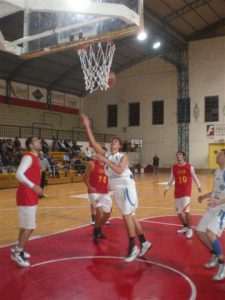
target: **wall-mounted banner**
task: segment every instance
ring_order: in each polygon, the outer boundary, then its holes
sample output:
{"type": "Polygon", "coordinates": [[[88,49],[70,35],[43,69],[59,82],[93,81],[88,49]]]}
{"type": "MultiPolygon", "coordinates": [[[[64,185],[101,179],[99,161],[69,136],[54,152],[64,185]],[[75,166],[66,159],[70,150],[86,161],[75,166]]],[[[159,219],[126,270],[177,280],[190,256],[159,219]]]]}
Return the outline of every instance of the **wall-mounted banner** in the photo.
{"type": "Polygon", "coordinates": [[[0,95],[5,96],[6,96],[6,81],[1,79],[0,80],[0,95]]]}
{"type": "Polygon", "coordinates": [[[47,101],[47,91],[46,89],[33,86],[29,86],[29,100],[30,100],[41,103],[46,103],[47,101]]]}
{"type": "Polygon", "coordinates": [[[213,124],[215,125],[210,124],[212,125],[208,125],[206,126],[207,132],[207,137],[211,139],[213,139],[224,138],[225,136],[225,124],[213,124]]]}
{"type": "Polygon", "coordinates": [[[200,111],[199,106],[196,104],[195,103],[193,110],[193,116],[196,122],[197,122],[199,117],[200,111]]]}
{"type": "Polygon", "coordinates": [[[65,106],[65,95],[64,93],[52,90],[51,93],[51,100],[52,104],[61,106],[65,106]]]}
{"type": "Polygon", "coordinates": [[[15,82],[11,82],[10,85],[10,89],[11,97],[22,99],[28,100],[29,96],[29,86],[25,84],[15,82]]]}
{"type": "Polygon", "coordinates": [[[66,92],[65,97],[65,106],[71,108],[76,109],[80,109],[80,98],[74,95],[68,94],[66,92]]]}

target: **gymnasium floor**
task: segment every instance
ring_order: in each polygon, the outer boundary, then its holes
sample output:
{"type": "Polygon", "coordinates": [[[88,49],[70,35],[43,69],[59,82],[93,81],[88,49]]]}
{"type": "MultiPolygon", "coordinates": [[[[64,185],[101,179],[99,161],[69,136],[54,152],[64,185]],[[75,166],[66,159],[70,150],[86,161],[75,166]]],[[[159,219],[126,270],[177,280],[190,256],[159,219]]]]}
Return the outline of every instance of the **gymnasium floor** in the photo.
{"type": "MultiPolygon", "coordinates": [[[[186,241],[184,236],[176,233],[180,225],[174,213],[172,188],[165,199],[162,195],[169,174],[160,174],[159,176],[147,175],[140,175],[136,176],[137,187],[140,201],[137,217],[141,219],[146,235],[153,244],[152,248],[144,257],[130,264],[124,264],[123,259],[127,249],[127,239],[125,229],[115,204],[110,225],[103,228],[108,240],[101,241],[99,246],[94,246],[91,239],[92,227],[89,223],[90,217],[88,201],[85,196],[86,190],[84,184],[80,183],[52,186],[46,188],[47,199],[41,200],[38,212],[38,227],[29,243],[28,250],[32,254],[31,268],[23,269],[17,266],[9,257],[10,245],[16,240],[17,232],[17,221],[15,203],[15,189],[9,190],[0,190],[0,223],[1,227],[0,238],[1,247],[0,252],[0,300],[29,299],[69,299],[85,300],[96,299],[158,300],[165,299],[193,299],[208,300],[223,299],[225,292],[225,282],[214,283],[211,279],[214,274],[215,270],[205,270],[202,266],[209,258],[209,254],[196,237],[186,241]]],[[[193,223],[194,227],[206,209],[206,205],[197,203],[197,191],[194,186],[192,205],[193,223]]],[[[200,174],[199,178],[204,192],[210,191],[212,186],[212,176],[200,174]]]]}

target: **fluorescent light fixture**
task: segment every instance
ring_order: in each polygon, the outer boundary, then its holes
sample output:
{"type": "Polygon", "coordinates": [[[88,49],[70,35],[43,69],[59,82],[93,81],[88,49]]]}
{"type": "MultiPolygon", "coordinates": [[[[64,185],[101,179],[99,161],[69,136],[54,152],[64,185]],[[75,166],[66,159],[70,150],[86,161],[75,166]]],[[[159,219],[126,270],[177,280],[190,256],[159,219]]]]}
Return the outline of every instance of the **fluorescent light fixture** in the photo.
{"type": "Polygon", "coordinates": [[[157,49],[160,48],[161,44],[160,41],[156,41],[155,43],[154,41],[153,48],[153,49],[157,49]]]}
{"type": "Polygon", "coordinates": [[[141,41],[145,40],[147,37],[147,33],[144,31],[143,31],[139,33],[137,37],[138,40],[141,41]]]}

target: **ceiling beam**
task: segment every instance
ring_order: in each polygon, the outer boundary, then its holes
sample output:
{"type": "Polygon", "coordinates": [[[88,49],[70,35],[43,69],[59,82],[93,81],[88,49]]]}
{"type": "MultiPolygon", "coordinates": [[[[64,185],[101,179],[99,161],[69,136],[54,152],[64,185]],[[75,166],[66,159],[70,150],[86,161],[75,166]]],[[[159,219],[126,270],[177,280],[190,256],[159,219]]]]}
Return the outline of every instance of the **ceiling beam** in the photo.
{"type": "Polygon", "coordinates": [[[198,31],[194,33],[189,36],[188,37],[188,41],[198,40],[199,39],[210,36],[210,34],[213,34],[215,30],[216,30],[224,26],[225,26],[225,18],[223,18],[218,21],[198,31]]]}
{"type": "Polygon", "coordinates": [[[147,24],[149,21],[150,33],[153,29],[154,32],[154,30],[160,34],[166,39],[174,43],[175,44],[180,44],[180,46],[183,46],[187,44],[186,38],[171,25],[164,21],[159,15],[148,8],[145,7],[144,12],[145,20],[147,20],[147,23],[145,22],[147,24]]]}
{"type": "Polygon", "coordinates": [[[211,2],[213,0],[196,0],[189,3],[177,10],[171,13],[165,17],[166,22],[170,22],[176,19],[177,18],[182,16],[190,12],[191,11],[196,9],[202,6],[211,2]]]}

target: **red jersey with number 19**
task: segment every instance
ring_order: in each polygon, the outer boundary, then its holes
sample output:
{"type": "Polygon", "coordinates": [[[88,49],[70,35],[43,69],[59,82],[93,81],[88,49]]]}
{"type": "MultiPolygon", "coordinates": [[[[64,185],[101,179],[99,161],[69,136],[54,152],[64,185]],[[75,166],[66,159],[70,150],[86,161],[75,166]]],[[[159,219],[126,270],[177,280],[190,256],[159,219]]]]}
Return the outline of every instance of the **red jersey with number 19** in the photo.
{"type": "Polygon", "coordinates": [[[184,166],[173,165],[173,169],[172,167],[174,177],[175,179],[175,187],[174,194],[175,198],[189,197],[191,196],[192,186],[192,182],[191,165],[187,163],[186,162],[184,166]]]}
{"type": "MultiPolygon", "coordinates": [[[[16,196],[17,204],[17,206],[33,206],[38,204],[38,196],[33,190],[33,189],[24,184],[20,182],[19,185],[16,196]]],[[[32,159],[32,164],[24,174],[27,178],[28,179],[36,185],[40,186],[41,180],[41,166],[38,157],[33,154],[33,153],[30,152],[25,155],[29,155],[32,159]]]]}
{"type": "MultiPolygon", "coordinates": [[[[96,193],[99,194],[108,194],[108,176],[105,174],[104,169],[104,165],[101,165],[98,161],[94,160],[94,170],[91,172],[89,180],[91,186],[96,189],[96,193]]],[[[90,193],[89,190],[88,193],[90,193]]]]}

